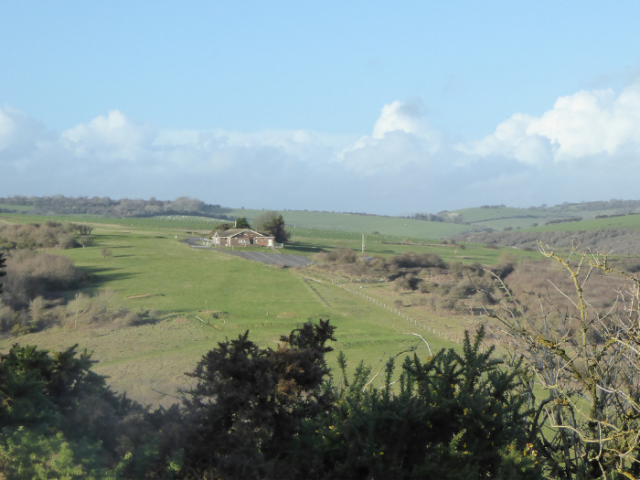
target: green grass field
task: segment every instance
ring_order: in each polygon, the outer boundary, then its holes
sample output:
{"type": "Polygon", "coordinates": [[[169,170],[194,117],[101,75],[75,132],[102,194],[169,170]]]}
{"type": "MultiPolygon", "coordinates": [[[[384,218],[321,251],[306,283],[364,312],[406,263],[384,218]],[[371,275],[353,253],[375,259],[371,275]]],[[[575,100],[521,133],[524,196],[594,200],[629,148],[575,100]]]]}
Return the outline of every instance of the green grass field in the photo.
{"type": "MultiPolygon", "coordinates": [[[[470,230],[469,226],[437,222],[428,222],[397,217],[391,217],[368,215],[357,215],[341,213],[287,210],[277,211],[282,214],[287,225],[292,228],[301,228],[370,234],[376,231],[381,234],[399,237],[409,237],[427,239],[437,239],[449,237],[470,230]]],[[[220,208],[214,212],[232,216],[243,216],[248,218],[250,222],[265,212],[262,210],[220,208]]]]}
{"type": "Polygon", "coordinates": [[[581,217],[587,220],[592,219],[597,215],[605,215],[614,214],[616,210],[582,210],[579,205],[569,205],[567,206],[559,206],[548,208],[533,209],[506,207],[484,208],[469,208],[454,211],[463,215],[464,221],[469,223],[475,227],[489,227],[497,230],[501,230],[506,227],[529,229],[534,224],[542,225],[548,221],[553,220],[574,217],[581,217]]]}
{"type": "MultiPolygon", "coordinates": [[[[164,235],[173,237],[187,234],[191,231],[196,236],[210,231],[217,220],[211,222],[207,219],[192,220],[188,217],[170,220],[165,218],[131,218],[125,219],[78,216],[59,216],[53,217],[10,214],[0,214],[0,222],[15,223],[43,222],[49,220],[64,222],[88,223],[96,226],[100,229],[107,227],[126,232],[147,232],[154,235],[164,235]]],[[[435,237],[396,236],[383,234],[365,234],[365,254],[371,256],[378,255],[387,257],[408,252],[423,253],[434,253],[441,256],[447,261],[461,261],[465,263],[479,262],[487,264],[495,264],[502,250],[489,250],[473,244],[466,245],[466,250],[448,245],[432,246],[400,245],[392,243],[405,242],[438,245],[442,241],[435,237]]],[[[309,256],[336,248],[345,247],[360,251],[362,242],[362,234],[349,231],[305,228],[290,226],[291,242],[280,252],[309,256]]],[[[441,223],[432,222],[414,221],[419,223],[441,225],[441,223]]],[[[530,252],[514,252],[527,256],[530,252]]]]}
{"type": "Polygon", "coordinates": [[[6,209],[17,210],[26,212],[32,209],[33,208],[32,206],[22,205],[16,205],[4,204],[0,203],[0,209],[6,209]]]}
{"type": "Polygon", "coordinates": [[[578,221],[565,223],[548,225],[526,230],[527,231],[559,231],[574,232],[582,230],[590,231],[591,230],[618,229],[640,230],[640,215],[628,215],[618,217],[578,221]]]}
{"type": "MultiPolygon", "coordinates": [[[[20,342],[59,350],[75,343],[96,353],[96,371],[109,376],[111,385],[139,400],[151,403],[172,403],[172,399],[159,394],[156,390],[173,394],[177,387],[187,385],[183,373],[192,369],[202,355],[227,336],[234,337],[248,329],[253,339],[264,345],[274,345],[279,337],[307,320],[330,318],[338,328],[336,351],[344,350],[353,369],[360,359],[371,364],[416,345],[422,353],[426,347],[414,336],[403,335],[394,329],[394,323],[401,324],[391,313],[329,283],[313,283],[313,289],[300,276],[300,271],[279,269],[213,251],[192,249],[172,236],[151,230],[136,233],[119,226],[98,226],[94,231],[93,243],[87,248],[50,252],[72,257],[76,264],[96,274],[98,280],[84,288],[85,293],[94,294],[98,289],[108,287],[116,290],[120,301],[132,309],[157,309],[163,313],[163,320],[156,324],[120,329],[51,329],[19,338],[20,342]],[[196,316],[207,322],[224,328],[224,333],[213,327],[202,325],[196,316]],[[110,248],[114,254],[104,259],[100,254],[101,248],[110,248]],[[219,319],[215,319],[211,312],[218,312],[219,319]]],[[[455,345],[425,333],[425,338],[436,348],[455,345]]],[[[5,349],[15,342],[15,337],[0,341],[0,347],[5,349]]],[[[334,367],[336,354],[331,354],[330,363],[334,367]]],[[[70,298],[76,293],[68,292],[70,298]]]]}

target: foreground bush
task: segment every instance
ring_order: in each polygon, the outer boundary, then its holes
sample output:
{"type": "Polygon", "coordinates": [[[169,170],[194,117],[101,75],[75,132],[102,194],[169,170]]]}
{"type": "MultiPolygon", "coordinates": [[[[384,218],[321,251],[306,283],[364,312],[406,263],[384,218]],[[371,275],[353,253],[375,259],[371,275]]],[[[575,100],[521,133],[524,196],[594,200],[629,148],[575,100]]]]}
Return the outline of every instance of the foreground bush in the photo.
{"type": "Polygon", "coordinates": [[[290,467],[299,469],[290,478],[408,479],[419,478],[456,479],[542,479],[540,466],[529,448],[528,413],[522,397],[517,394],[518,380],[515,371],[500,369],[502,363],[492,358],[493,349],[480,353],[482,330],[473,342],[466,335],[462,355],[452,349],[441,351],[423,361],[416,355],[405,359],[400,376],[393,388],[394,359],[389,360],[379,381],[381,388],[374,388],[370,369],[360,363],[352,380],[346,376],[346,361],[342,355],[339,359],[343,373],[343,381],[334,409],[323,419],[310,422],[299,444],[299,459],[290,467]]]}

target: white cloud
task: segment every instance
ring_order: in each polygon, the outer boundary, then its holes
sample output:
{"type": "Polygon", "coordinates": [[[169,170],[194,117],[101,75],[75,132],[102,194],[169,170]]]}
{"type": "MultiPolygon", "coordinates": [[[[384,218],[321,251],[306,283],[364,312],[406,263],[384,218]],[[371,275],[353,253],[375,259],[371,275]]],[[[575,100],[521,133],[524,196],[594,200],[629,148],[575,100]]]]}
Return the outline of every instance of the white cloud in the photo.
{"type": "Polygon", "coordinates": [[[411,134],[420,134],[426,127],[424,120],[421,114],[421,109],[419,104],[415,102],[405,103],[399,101],[395,101],[390,104],[384,105],[380,116],[376,122],[373,129],[372,137],[376,139],[383,139],[386,133],[400,131],[411,134]]]}
{"type": "Polygon", "coordinates": [[[374,125],[372,134],[363,136],[345,148],[339,153],[338,158],[350,169],[369,175],[384,172],[395,172],[409,164],[426,164],[432,156],[442,148],[442,134],[431,127],[422,113],[421,103],[415,101],[406,103],[395,101],[383,106],[381,113],[374,125]]]}
{"type": "Polygon", "coordinates": [[[147,125],[135,123],[119,110],[112,110],[107,115],[97,117],[86,124],[82,124],[62,132],[60,139],[62,144],[77,157],[85,157],[89,156],[96,159],[109,160],[125,160],[134,161],[139,160],[148,155],[156,131],[147,125]]]}
{"type": "Polygon", "coordinates": [[[624,88],[618,97],[611,89],[578,92],[558,99],[551,110],[538,117],[518,113],[499,125],[494,133],[477,142],[457,146],[465,153],[483,156],[500,155],[529,164],[540,164],[550,160],[557,162],[566,161],[575,161],[585,157],[596,156],[611,157],[625,153],[640,154],[640,80],[624,88]]]}
{"type": "Polygon", "coordinates": [[[0,195],[33,194],[100,195],[167,198],[188,195],[219,204],[273,208],[282,207],[391,213],[440,210],[490,203],[506,203],[523,206],[555,202],[637,196],[635,172],[640,164],[640,82],[629,86],[618,95],[609,90],[583,91],[559,98],[550,110],[539,116],[517,113],[497,126],[494,133],[478,141],[453,144],[449,137],[430,125],[417,102],[385,104],[369,135],[351,136],[301,130],[264,130],[253,132],[160,129],[128,118],[123,112],[115,110],[57,134],[48,131],[29,115],[8,107],[0,108],[0,195]],[[607,169],[614,162],[624,162],[625,168],[607,169]],[[608,181],[602,181],[605,169],[608,181]]]}
{"type": "Polygon", "coordinates": [[[48,135],[40,124],[34,119],[25,113],[10,107],[0,107],[0,158],[16,157],[20,157],[24,155],[35,147],[39,141],[46,141],[48,135]]]}

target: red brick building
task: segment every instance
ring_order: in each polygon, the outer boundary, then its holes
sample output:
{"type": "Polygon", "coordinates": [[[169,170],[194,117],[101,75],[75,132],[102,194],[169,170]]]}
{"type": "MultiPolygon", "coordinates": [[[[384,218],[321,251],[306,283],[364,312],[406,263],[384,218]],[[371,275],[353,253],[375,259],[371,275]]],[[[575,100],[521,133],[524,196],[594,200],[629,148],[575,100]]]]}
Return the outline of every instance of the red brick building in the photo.
{"type": "Polygon", "coordinates": [[[232,246],[236,247],[259,246],[264,246],[271,247],[275,245],[275,237],[271,236],[249,229],[232,229],[221,232],[216,232],[212,238],[213,245],[218,246],[232,246]]]}

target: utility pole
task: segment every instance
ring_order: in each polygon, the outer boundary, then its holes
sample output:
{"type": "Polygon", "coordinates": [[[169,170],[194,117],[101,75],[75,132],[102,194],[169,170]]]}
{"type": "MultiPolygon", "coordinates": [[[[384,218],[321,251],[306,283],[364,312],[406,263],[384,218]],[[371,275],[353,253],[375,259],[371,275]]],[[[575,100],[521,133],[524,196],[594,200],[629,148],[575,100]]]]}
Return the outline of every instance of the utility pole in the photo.
{"type": "Polygon", "coordinates": [[[365,246],[365,236],[363,233],[362,238],[362,255],[364,258],[365,246]]]}

